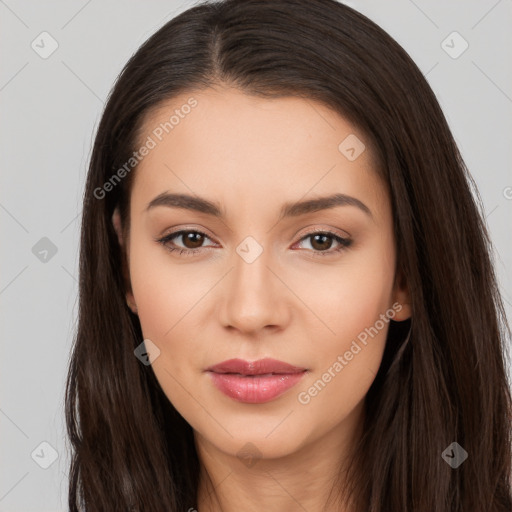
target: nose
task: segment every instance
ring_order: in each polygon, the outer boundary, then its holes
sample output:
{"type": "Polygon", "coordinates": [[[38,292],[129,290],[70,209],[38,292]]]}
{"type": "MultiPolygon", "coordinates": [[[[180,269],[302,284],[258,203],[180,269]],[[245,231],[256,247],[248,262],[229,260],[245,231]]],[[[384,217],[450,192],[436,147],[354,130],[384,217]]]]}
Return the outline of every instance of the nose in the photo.
{"type": "MultiPolygon", "coordinates": [[[[290,318],[290,299],[293,295],[289,290],[280,274],[279,268],[274,264],[270,250],[264,250],[252,261],[251,257],[247,258],[243,251],[233,253],[233,267],[224,281],[222,292],[222,304],[220,314],[222,324],[227,328],[234,329],[246,334],[257,334],[263,330],[276,330],[285,328],[290,318]]],[[[249,249],[254,251],[254,245],[249,249]]]]}

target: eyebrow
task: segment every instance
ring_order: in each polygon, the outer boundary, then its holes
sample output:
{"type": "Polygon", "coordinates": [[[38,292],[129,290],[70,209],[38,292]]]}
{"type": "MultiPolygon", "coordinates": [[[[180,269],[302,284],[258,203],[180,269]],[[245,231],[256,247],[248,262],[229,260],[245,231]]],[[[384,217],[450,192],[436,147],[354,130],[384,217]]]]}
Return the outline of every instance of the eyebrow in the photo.
{"type": "MultiPolygon", "coordinates": [[[[356,207],[373,219],[372,211],[362,202],[359,199],[340,193],[328,196],[315,198],[297,202],[285,203],[281,209],[279,220],[290,217],[295,217],[314,212],[330,209],[341,206],[352,206],[356,207]]],[[[223,219],[225,219],[225,214],[219,204],[201,197],[184,194],[163,192],[154,198],[147,206],[146,211],[158,206],[163,206],[173,208],[179,208],[202,213],[223,219]]]]}

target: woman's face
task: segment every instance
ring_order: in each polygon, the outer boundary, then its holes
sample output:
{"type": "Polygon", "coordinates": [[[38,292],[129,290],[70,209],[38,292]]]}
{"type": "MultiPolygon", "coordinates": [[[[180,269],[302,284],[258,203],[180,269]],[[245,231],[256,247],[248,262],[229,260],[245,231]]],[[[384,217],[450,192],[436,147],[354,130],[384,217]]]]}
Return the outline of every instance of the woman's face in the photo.
{"type": "Polygon", "coordinates": [[[178,96],[146,118],[140,142],[147,147],[137,168],[131,196],[129,239],[126,243],[131,290],[126,298],[136,306],[147,348],[153,344],[161,351],[151,365],[163,391],[204,443],[232,456],[249,449],[263,457],[285,456],[331,435],[348,443],[362,412],[363,400],[381,364],[390,317],[399,321],[409,317],[406,290],[395,284],[395,253],[390,199],[376,171],[365,136],[341,117],[318,102],[289,97],[269,100],[251,96],[234,89],[210,89],[178,96]],[[228,360],[239,359],[249,362],[269,358],[290,364],[294,369],[261,365],[207,369],[228,360]],[[338,193],[338,200],[321,201],[338,193]],[[260,371],[267,377],[246,375],[260,371]]]}

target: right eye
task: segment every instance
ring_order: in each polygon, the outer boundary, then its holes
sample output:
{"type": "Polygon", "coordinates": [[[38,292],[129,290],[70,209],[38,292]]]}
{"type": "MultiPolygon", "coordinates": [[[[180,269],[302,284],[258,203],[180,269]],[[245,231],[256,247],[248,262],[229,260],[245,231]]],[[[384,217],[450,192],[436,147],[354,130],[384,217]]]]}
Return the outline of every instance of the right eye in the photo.
{"type": "Polygon", "coordinates": [[[157,242],[163,245],[168,251],[172,252],[178,250],[180,255],[192,256],[198,253],[200,249],[205,248],[200,246],[205,240],[210,238],[203,232],[196,230],[181,230],[169,234],[157,240],[157,242]],[[172,240],[178,239],[181,237],[183,244],[191,244],[193,247],[181,247],[172,240]]]}

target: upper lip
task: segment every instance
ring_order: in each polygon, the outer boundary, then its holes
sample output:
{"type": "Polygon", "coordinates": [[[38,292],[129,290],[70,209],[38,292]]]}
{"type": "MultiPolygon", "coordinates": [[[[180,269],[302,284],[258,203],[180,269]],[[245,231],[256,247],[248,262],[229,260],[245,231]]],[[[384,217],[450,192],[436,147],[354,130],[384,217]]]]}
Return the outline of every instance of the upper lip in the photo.
{"type": "Polygon", "coordinates": [[[235,373],[243,375],[257,375],[273,373],[274,374],[287,374],[300,373],[306,370],[305,368],[294,366],[284,362],[270,358],[266,358],[250,362],[240,359],[233,359],[227,360],[207,368],[207,371],[211,371],[217,373],[235,373]]]}

